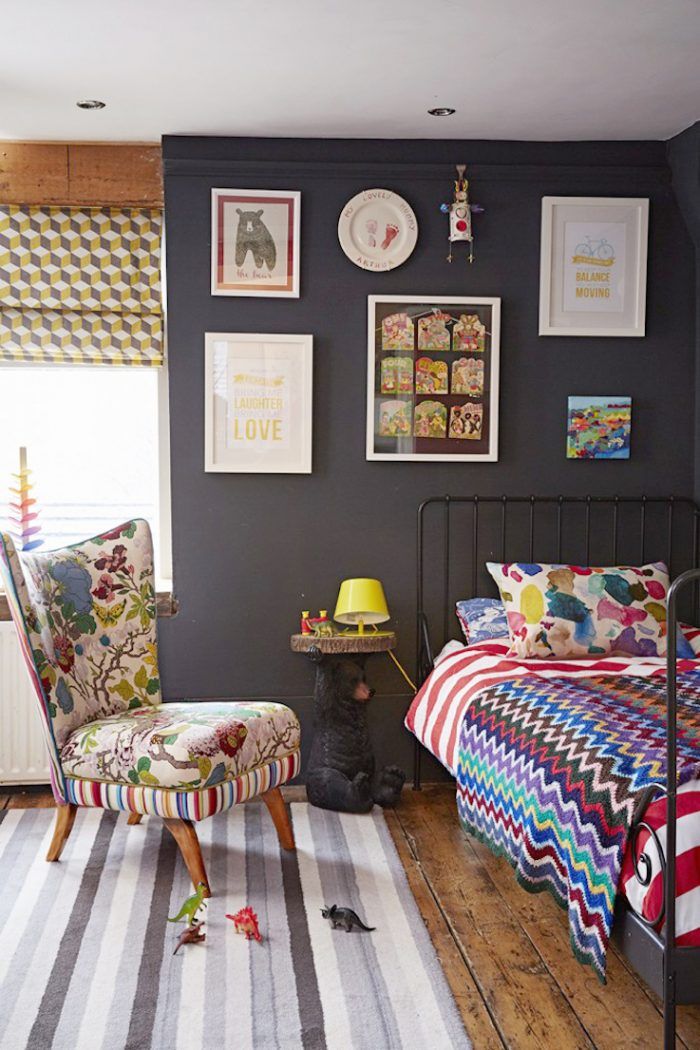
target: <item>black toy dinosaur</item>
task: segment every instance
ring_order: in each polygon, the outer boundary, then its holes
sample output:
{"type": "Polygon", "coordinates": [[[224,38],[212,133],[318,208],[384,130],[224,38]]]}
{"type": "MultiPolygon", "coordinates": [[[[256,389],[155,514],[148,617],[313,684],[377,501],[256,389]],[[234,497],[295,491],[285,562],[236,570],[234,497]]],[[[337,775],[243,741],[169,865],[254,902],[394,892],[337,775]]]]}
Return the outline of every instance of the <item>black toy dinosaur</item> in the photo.
{"type": "Polygon", "coordinates": [[[306,773],[307,798],[314,806],[335,811],[361,813],[368,812],[375,802],[384,807],[394,806],[399,799],[406,775],[398,766],[390,765],[377,772],[367,721],[367,706],[375,692],[367,686],[362,665],[357,660],[323,656],[316,647],[307,654],[318,664],[314,704],[315,732],[306,773]]]}
{"type": "Polygon", "coordinates": [[[342,928],[347,932],[351,932],[353,928],[357,928],[367,932],[373,932],[376,928],[366,926],[360,919],[354,910],[336,905],[329,907],[325,907],[321,909],[322,915],[324,919],[329,919],[333,929],[342,928]]]}

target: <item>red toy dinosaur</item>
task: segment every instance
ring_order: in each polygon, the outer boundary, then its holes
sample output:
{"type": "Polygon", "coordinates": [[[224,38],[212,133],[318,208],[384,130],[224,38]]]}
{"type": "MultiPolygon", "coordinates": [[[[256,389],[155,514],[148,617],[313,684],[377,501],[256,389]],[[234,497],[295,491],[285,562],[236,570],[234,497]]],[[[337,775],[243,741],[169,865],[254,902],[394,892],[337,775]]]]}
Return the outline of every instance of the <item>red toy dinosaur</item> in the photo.
{"type": "Polygon", "coordinates": [[[244,933],[247,940],[255,939],[261,944],[263,938],[260,933],[259,926],[258,917],[256,913],[250,906],[246,906],[238,911],[235,915],[226,914],[226,918],[231,920],[234,923],[235,933],[244,933]]]}

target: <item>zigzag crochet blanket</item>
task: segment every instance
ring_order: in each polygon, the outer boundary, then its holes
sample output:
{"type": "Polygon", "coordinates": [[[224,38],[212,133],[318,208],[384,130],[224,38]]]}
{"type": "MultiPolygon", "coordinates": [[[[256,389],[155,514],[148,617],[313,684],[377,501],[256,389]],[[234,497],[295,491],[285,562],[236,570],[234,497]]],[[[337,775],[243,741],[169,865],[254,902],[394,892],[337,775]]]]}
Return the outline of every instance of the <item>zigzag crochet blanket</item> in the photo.
{"type": "MultiPolygon", "coordinates": [[[[572,949],[577,959],[592,966],[604,982],[606,957],[623,857],[635,808],[642,792],[651,784],[665,784],[665,682],[622,676],[609,678],[539,680],[529,677],[507,680],[478,692],[468,707],[460,730],[457,773],[459,815],[466,829],[509,860],[521,885],[530,892],[548,890],[568,913],[572,949]]],[[[679,777],[681,783],[700,774],[700,672],[678,675],[679,777]]]]}

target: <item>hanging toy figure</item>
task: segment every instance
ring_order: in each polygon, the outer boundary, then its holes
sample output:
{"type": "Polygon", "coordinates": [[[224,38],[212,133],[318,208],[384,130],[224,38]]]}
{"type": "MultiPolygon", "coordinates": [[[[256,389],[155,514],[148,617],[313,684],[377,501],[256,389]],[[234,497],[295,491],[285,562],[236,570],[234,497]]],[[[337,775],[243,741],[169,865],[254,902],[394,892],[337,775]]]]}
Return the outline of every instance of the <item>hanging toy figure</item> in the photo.
{"type": "Polygon", "coordinates": [[[469,183],[464,177],[466,165],[457,165],[456,168],[458,176],[454,183],[454,199],[450,204],[444,203],[440,205],[440,210],[449,216],[450,223],[449,236],[450,247],[447,261],[452,263],[452,244],[458,242],[467,242],[469,246],[469,263],[473,262],[474,253],[473,248],[474,242],[472,226],[472,213],[480,213],[484,210],[481,206],[469,203],[468,192],[469,183]]]}

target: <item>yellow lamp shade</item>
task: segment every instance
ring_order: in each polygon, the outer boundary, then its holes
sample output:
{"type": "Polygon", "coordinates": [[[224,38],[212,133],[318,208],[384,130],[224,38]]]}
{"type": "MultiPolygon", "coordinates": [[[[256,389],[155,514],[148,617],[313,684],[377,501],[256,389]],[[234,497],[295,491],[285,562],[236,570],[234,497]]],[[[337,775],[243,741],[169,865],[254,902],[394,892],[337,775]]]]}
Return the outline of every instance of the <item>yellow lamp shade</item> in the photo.
{"type": "Polygon", "coordinates": [[[387,621],[390,617],[382,585],[379,580],[367,578],[357,578],[343,581],[340,587],[334,615],[334,619],[342,624],[359,625],[361,632],[365,624],[378,624],[387,621]]]}

